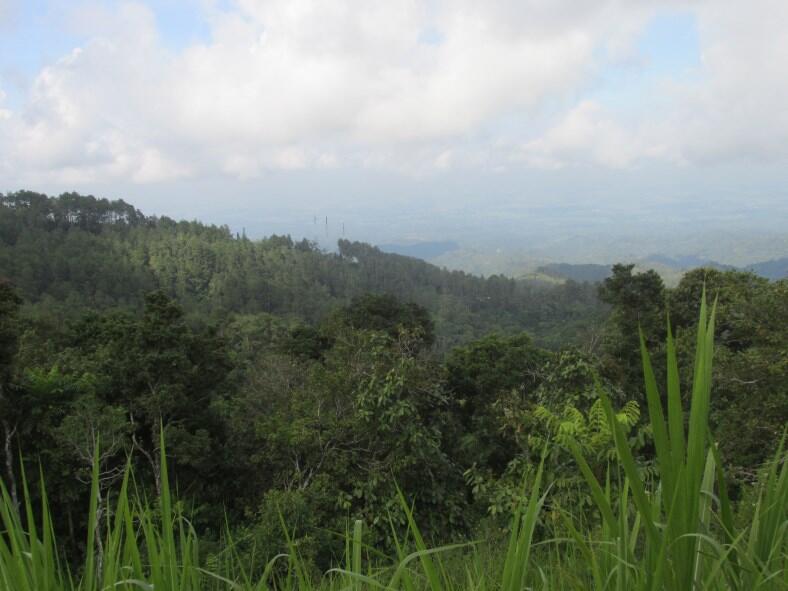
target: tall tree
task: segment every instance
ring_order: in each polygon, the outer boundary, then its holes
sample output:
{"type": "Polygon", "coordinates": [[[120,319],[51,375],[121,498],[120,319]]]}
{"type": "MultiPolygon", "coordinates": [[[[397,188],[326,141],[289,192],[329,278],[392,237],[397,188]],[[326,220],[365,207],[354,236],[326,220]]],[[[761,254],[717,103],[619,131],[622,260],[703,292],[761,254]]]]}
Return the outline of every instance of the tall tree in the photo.
{"type": "Polygon", "coordinates": [[[665,286],[659,274],[655,270],[633,273],[634,265],[615,264],[612,268],[612,274],[599,287],[599,298],[612,307],[613,311],[610,321],[611,332],[607,336],[605,347],[607,371],[613,374],[623,385],[630,398],[642,399],[642,386],[639,333],[641,329],[647,340],[647,344],[652,345],[663,342],[665,319],[665,286]]]}
{"type": "Polygon", "coordinates": [[[18,384],[16,383],[14,362],[18,350],[19,332],[19,311],[21,300],[12,285],[8,281],[0,280],[0,414],[3,433],[3,448],[5,464],[5,473],[6,483],[12,497],[13,504],[18,508],[18,499],[17,482],[15,470],[15,452],[13,448],[13,438],[17,431],[18,409],[18,384]]]}
{"type": "Polygon", "coordinates": [[[493,334],[451,351],[445,363],[447,389],[452,399],[455,415],[459,419],[458,440],[455,449],[459,452],[460,460],[466,467],[474,463],[485,465],[500,473],[516,452],[501,433],[497,404],[502,397],[509,396],[514,390],[519,397],[535,402],[535,392],[543,379],[542,368],[553,355],[536,347],[528,335],[524,334],[509,336],[493,334]]]}

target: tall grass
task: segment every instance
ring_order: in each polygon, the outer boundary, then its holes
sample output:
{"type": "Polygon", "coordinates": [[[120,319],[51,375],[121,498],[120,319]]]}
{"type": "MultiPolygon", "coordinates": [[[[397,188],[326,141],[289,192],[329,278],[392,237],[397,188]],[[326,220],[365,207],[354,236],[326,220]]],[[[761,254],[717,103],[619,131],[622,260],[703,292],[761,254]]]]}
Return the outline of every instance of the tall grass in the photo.
{"type": "Polygon", "coordinates": [[[70,572],[59,553],[46,494],[42,491],[40,507],[33,507],[26,480],[23,484],[23,508],[18,512],[6,489],[0,486],[0,591],[161,591],[303,589],[437,591],[462,590],[585,589],[620,591],[765,590],[787,589],[788,474],[783,443],[764,472],[750,521],[737,528],[722,466],[709,426],[715,306],[708,312],[704,297],[698,326],[693,381],[688,412],[683,409],[675,342],[668,326],[666,393],[663,401],[642,336],[641,345],[646,395],[656,454],[658,477],[647,480],[642,475],[605,391],[598,390],[615,442],[617,460],[600,483],[576,443],[569,445],[599,512],[599,526],[591,526],[569,514],[562,514],[562,536],[535,541],[536,532],[549,531],[540,523],[541,509],[549,495],[542,483],[544,457],[528,490],[527,501],[513,512],[507,542],[502,546],[483,541],[429,548],[404,495],[399,496],[409,526],[403,538],[392,528],[397,554],[388,562],[368,558],[378,555],[364,544],[364,525],[358,520],[347,530],[345,561],[316,581],[301,560],[286,524],[281,527],[289,552],[269,559],[260,576],[236,553],[229,534],[227,546],[209,570],[201,559],[197,534],[173,500],[168,483],[166,456],[162,450],[162,487],[160,499],[151,504],[130,492],[131,473],[128,469],[116,495],[110,518],[98,524],[100,496],[97,462],[93,473],[84,563],[78,572],[70,572]]]}
{"type": "Polygon", "coordinates": [[[788,589],[786,569],[786,534],[788,527],[788,476],[782,444],[766,473],[752,523],[739,531],[735,527],[724,472],[708,424],[711,392],[715,305],[708,314],[704,296],[698,325],[693,380],[688,418],[683,408],[675,343],[668,324],[667,347],[667,418],[659,393],[649,354],[641,333],[641,348],[647,401],[656,454],[658,481],[649,484],[642,478],[620,425],[614,419],[611,402],[603,391],[599,391],[614,437],[620,467],[626,478],[625,491],[614,504],[609,487],[604,490],[591,472],[578,447],[572,445],[572,452],[587,481],[604,523],[598,536],[573,535],[591,570],[594,589],[627,589],[688,591],[694,589],[788,589]]]}

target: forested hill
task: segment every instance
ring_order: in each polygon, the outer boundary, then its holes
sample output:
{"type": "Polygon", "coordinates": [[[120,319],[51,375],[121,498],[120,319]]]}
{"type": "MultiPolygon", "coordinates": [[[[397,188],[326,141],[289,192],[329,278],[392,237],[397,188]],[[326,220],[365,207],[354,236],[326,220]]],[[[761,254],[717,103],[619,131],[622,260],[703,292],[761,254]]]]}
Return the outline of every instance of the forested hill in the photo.
{"type": "Polygon", "coordinates": [[[47,311],[58,306],[63,314],[119,306],[141,307],[144,294],[159,288],[176,299],[188,314],[217,317],[232,313],[244,314],[267,313],[317,322],[333,309],[364,293],[384,293],[425,306],[434,320],[439,344],[443,349],[493,331],[512,332],[527,330],[542,345],[553,346],[582,338],[606,315],[605,307],[596,300],[596,287],[574,282],[554,286],[518,281],[501,276],[483,278],[445,269],[408,257],[385,253],[367,244],[341,240],[336,253],[326,252],[307,240],[295,241],[288,236],[272,236],[258,241],[235,235],[227,227],[148,216],[126,203],[68,193],[55,198],[25,190],[0,196],[0,275],[10,280],[32,307],[45,302],[47,311]]]}
{"type": "MultiPolygon", "coordinates": [[[[252,241],[225,228],[146,216],[128,204],[69,194],[54,198],[28,192],[0,196],[0,441],[0,484],[5,487],[0,508],[38,488],[27,486],[21,476],[44,473],[50,496],[32,500],[30,507],[51,506],[53,530],[72,558],[87,555],[87,531],[105,531],[108,520],[93,528],[94,515],[106,515],[128,464],[143,498],[162,498],[163,482],[176,483],[180,507],[191,507],[188,523],[203,536],[200,547],[215,561],[223,538],[239,541],[231,551],[256,568],[295,546],[311,572],[326,572],[346,551],[339,533],[359,518],[371,545],[394,553],[407,534],[401,494],[407,495],[435,546],[459,540],[480,540],[505,527],[525,480],[542,471],[554,516],[570,507],[578,521],[598,530],[598,516],[565,439],[569,437],[588,453],[591,474],[605,475],[616,452],[600,391],[631,445],[638,470],[651,475],[658,462],[643,384],[640,330],[651,353],[655,376],[668,375],[667,310],[677,353],[676,390],[691,392],[701,293],[717,295],[714,397],[706,402],[714,441],[747,521],[759,467],[780,444],[788,415],[788,280],[772,282],[747,272],[697,269],[684,275],[676,288],[667,288],[655,271],[635,272],[633,265],[615,265],[601,285],[570,282],[555,287],[448,271],[412,258],[384,253],[366,244],[341,242],[335,254],[284,236],[252,241]],[[544,348],[538,344],[566,345],[573,339],[587,346],[544,348]],[[282,535],[282,522],[296,534],[295,542],[282,535]],[[166,439],[167,472],[159,460],[166,439]],[[557,442],[544,456],[545,441],[557,442]]],[[[567,530],[543,530],[548,539],[567,539],[567,530]]],[[[618,494],[621,479],[611,479],[606,494],[618,494]]],[[[539,528],[572,523],[550,517],[539,528]]]]}

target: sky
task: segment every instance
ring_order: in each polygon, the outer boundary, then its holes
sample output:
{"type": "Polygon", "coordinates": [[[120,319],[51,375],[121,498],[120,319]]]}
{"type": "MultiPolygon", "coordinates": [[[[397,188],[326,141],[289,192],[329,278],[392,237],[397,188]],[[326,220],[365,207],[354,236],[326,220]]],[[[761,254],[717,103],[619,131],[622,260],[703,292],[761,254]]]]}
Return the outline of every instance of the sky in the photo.
{"type": "Polygon", "coordinates": [[[307,234],[316,216],[330,215],[337,234],[340,218],[362,239],[435,239],[475,233],[494,238],[504,226],[515,236],[518,222],[539,226],[539,212],[572,211],[611,220],[670,220],[687,211],[686,224],[703,224],[704,218],[778,234],[788,217],[788,3],[783,0],[428,0],[424,1],[304,0],[0,0],[0,192],[26,188],[53,193],[72,190],[128,200],[146,211],[252,228],[253,232],[287,231],[307,234]]]}

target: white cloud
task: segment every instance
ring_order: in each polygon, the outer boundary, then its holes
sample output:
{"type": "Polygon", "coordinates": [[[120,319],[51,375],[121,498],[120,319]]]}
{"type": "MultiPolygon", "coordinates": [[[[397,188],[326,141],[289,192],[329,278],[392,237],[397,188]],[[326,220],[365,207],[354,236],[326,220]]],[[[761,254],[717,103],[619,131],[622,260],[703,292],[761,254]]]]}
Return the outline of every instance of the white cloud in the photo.
{"type": "Polygon", "coordinates": [[[788,157],[788,92],[788,4],[780,0],[763,0],[747,5],[731,0],[710,0],[692,5],[697,19],[702,50],[701,65],[696,78],[684,82],[666,81],[655,85],[651,96],[645,97],[635,119],[616,114],[591,101],[581,101],[543,135],[527,143],[519,153],[525,160],[536,166],[559,167],[569,164],[588,163],[617,168],[650,159],[695,166],[722,163],[786,163],[788,157]]]}
{"type": "Polygon", "coordinates": [[[672,131],[668,132],[669,126],[650,120],[626,121],[617,119],[615,113],[594,100],[584,100],[568,111],[559,121],[536,138],[521,145],[513,151],[515,160],[523,161],[536,168],[558,169],[571,165],[593,166],[615,169],[624,169],[649,161],[657,160],[679,165],[687,164],[676,151],[677,146],[669,144],[672,131]]]}
{"type": "Polygon", "coordinates": [[[605,63],[631,60],[634,40],[655,12],[657,4],[646,0],[562,0],[395,2],[276,0],[237,0],[230,11],[210,9],[211,40],[175,51],[163,43],[152,11],[140,3],[121,3],[113,10],[80,7],[73,17],[90,40],[38,73],[21,110],[3,109],[0,96],[0,171],[24,179],[124,180],[154,182],[215,172],[248,179],[271,169],[330,168],[352,166],[418,171],[473,166],[495,170],[503,166],[561,167],[575,164],[621,168],[652,158],[693,163],[737,158],[782,159],[788,158],[788,78],[787,3],[775,0],[659,3],[690,10],[697,16],[703,49],[702,71],[696,81],[663,86],[658,108],[648,99],[625,116],[584,94],[605,63]],[[551,126],[539,133],[542,118],[562,105],[551,126]],[[517,120],[516,132],[501,131],[501,121],[517,120]]]}
{"type": "Polygon", "coordinates": [[[674,123],[681,156],[688,161],[695,162],[750,160],[755,161],[786,161],[788,154],[788,34],[788,3],[781,0],[763,0],[745,4],[731,0],[720,2],[707,2],[698,8],[698,18],[703,49],[703,78],[696,83],[680,90],[676,98],[678,105],[674,123]]]}
{"type": "Polygon", "coordinates": [[[3,104],[6,98],[6,93],[0,88],[0,120],[10,119],[12,112],[8,109],[3,108],[3,104]]]}

